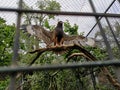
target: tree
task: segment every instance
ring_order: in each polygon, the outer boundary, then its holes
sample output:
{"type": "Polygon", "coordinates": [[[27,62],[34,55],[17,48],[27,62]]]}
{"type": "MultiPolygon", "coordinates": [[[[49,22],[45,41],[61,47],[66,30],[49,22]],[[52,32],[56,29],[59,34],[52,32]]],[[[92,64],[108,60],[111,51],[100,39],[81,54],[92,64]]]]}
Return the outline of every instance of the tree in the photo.
{"type": "MultiPolygon", "coordinates": [[[[47,90],[45,89],[58,90],[64,89],[69,90],[77,89],[86,88],[86,89],[91,88],[91,90],[93,89],[92,84],[89,82],[91,82],[90,78],[91,80],[90,74],[87,73],[90,72],[90,69],[82,68],[79,69],[69,70],[47,71],[39,72],[33,72],[31,76],[31,74],[26,75],[25,77],[27,81],[25,85],[24,83],[24,89],[28,89],[32,88],[33,90],[42,89],[47,90]],[[30,83],[27,83],[28,82],[30,83]],[[29,86],[31,87],[28,87],[29,86]]],[[[36,64],[40,65],[43,64],[58,64],[66,63],[66,57],[70,55],[70,54],[74,52],[79,52],[76,50],[74,50],[60,56],[56,55],[52,52],[46,52],[41,55],[33,65],[36,64]]],[[[100,49],[101,48],[95,48],[87,47],[85,48],[89,51],[99,59],[99,60],[103,59],[106,55],[107,54],[100,49]]],[[[67,27],[67,33],[74,34],[74,35],[77,34],[77,29],[78,31],[77,25],[71,26],[70,23],[66,22],[65,30],[67,27]],[[74,27],[76,28],[73,28],[74,27]]],[[[76,57],[69,61],[72,62],[82,62],[87,61],[86,58],[76,57]]],[[[30,56],[26,56],[29,54],[22,56],[23,57],[21,58],[26,57],[25,61],[30,61],[31,59],[31,57],[30,56]]],[[[46,26],[48,27],[50,26],[48,22],[46,26]]],[[[99,71],[99,69],[97,68],[93,69],[99,71]]],[[[29,44],[28,44],[29,46],[31,45],[29,44]]],[[[33,38],[32,41],[33,43],[33,38]]],[[[30,50],[29,47],[28,49],[30,50]]],[[[29,39],[30,41],[30,38],[29,39]]]]}
{"type": "MultiPolygon", "coordinates": [[[[113,35],[110,30],[109,26],[105,26],[103,29],[106,34],[107,39],[109,42],[111,46],[113,53],[115,57],[115,58],[119,59],[120,57],[117,53],[119,52],[118,46],[117,46],[114,38],[113,35]]],[[[117,21],[113,26],[112,24],[112,29],[114,33],[116,38],[118,41],[119,42],[120,42],[120,25],[117,21]]],[[[103,39],[99,31],[98,31],[95,36],[96,40],[98,39],[98,44],[101,48],[105,49],[105,45],[104,44],[103,39]]],[[[119,44],[120,44],[120,43],[119,43],[119,44]]]]}
{"type": "MultiPolygon", "coordinates": [[[[47,90],[75,90],[73,89],[78,90],[81,88],[84,88],[89,90],[91,87],[91,90],[93,90],[92,83],[91,85],[90,69],[80,68],[81,69],[67,70],[50,71],[34,72],[30,73],[26,75],[25,75],[24,79],[27,80],[23,87],[24,87],[25,90],[27,90],[31,88],[33,90],[42,90],[40,89],[47,90]]],[[[61,56],[57,55],[52,52],[46,52],[41,55],[36,61],[33,65],[51,64],[66,63],[66,57],[70,55],[71,53],[72,52],[78,52],[77,50],[73,50],[73,51],[70,52],[62,55],[61,56]]],[[[25,17],[27,21],[27,24],[31,24],[34,22],[35,24],[40,25],[50,30],[53,30],[54,26],[52,26],[49,24],[49,20],[54,18],[56,17],[52,15],[36,14],[33,15],[29,14],[25,14],[26,16],[25,17]]],[[[22,48],[20,48],[26,52],[30,51],[37,48],[33,48],[35,45],[36,47],[36,38],[32,37],[25,33],[22,33],[21,36],[21,42],[22,48]],[[27,35],[27,39],[26,37],[27,35]]],[[[41,0],[37,2],[36,6],[37,6],[39,10],[60,10],[60,4],[55,1],[43,0],[41,0]]],[[[105,50],[100,50],[102,49],[98,47],[94,48],[90,47],[84,47],[91,53],[96,56],[98,60],[105,60],[103,59],[107,56],[105,50]]],[[[68,20],[64,24],[64,31],[69,34],[72,35],[78,35],[78,25],[74,24],[72,27],[68,20]]],[[[32,55],[27,53],[28,54],[25,54],[21,53],[21,62],[26,65],[30,65],[29,64],[34,58],[36,54],[32,55]]],[[[86,61],[86,58],[76,57],[72,59],[71,62],[82,62],[86,61]]],[[[97,74],[99,74],[99,68],[96,68],[94,69],[97,74]]],[[[41,40],[39,44],[37,41],[37,44],[40,48],[40,44],[44,45],[43,44],[41,40]]],[[[27,6],[28,9],[34,9],[31,7],[27,6]]],[[[108,86],[106,85],[101,84],[106,88],[108,86]]],[[[100,85],[98,88],[101,89],[100,85]]],[[[110,86],[109,89],[109,90],[111,89],[112,90],[110,86]]],[[[24,7],[26,5],[25,3],[24,7]]]]}
{"type": "Polygon", "coordinates": [[[10,65],[10,64],[12,57],[12,51],[13,43],[13,39],[15,28],[15,26],[13,25],[7,25],[5,20],[2,18],[0,18],[0,52],[1,50],[0,57],[0,66],[9,65],[10,65]]]}
{"type": "MultiPolygon", "coordinates": [[[[48,21],[55,18],[55,16],[53,15],[48,15],[40,13],[31,14],[25,13],[23,14],[24,20],[24,24],[32,24],[33,23],[37,25],[40,25],[51,30],[55,27],[54,26],[50,26],[48,21]]],[[[53,0],[38,0],[35,5],[36,5],[36,6],[39,10],[52,11],[57,11],[55,10],[60,11],[61,6],[60,5],[57,1],[53,0]]],[[[24,1],[22,5],[24,9],[29,9],[33,10],[33,7],[29,7],[29,5],[27,5],[24,1]]],[[[35,41],[35,44],[33,45],[36,49],[39,48],[39,42],[36,38],[34,41],[35,41]]],[[[28,40],[27,42],[29,42],[28,40]]]]}
{"type": "MultiPolygon", "coordinates": [[[[27,24],[36,23],[34,24],[43,26],[43,24],[44,24],[46,20],[54,19],[56,17],[54,15],[50,15],[42,14],[43,13],[39,14],[41,13],[37,14],[37,13],[32,15],[30,14],[24,14],[23,16],[25,19],[25,23],[27,24]]],[[[39,0],[36,2],[36,6],[39,10],[50,11],[60,11],[61,6],[60,5],[57,1],[51,0],[39,0]]],[[[32,9],[33,11],[33,7],[30,7],[23,2],[23,8],[26,9],[32,9]]]]}
{"type": "Polygon", "coordinates": [[[64,23],[64,26],[65,30],[64,31],[66,32],[70,35],[78,35],[78,31],[77,33],[78,29],[78,25],[74,24],[74,26],[71,26],[68,20],[64,23]]]}
{"type": "MultiPolygon", "coordinates": [[[[13,50],[12,52],[13,42],[13,38],[15,30],[15,25],[14,24],[12,25],[7,25],[5,20],[4,19],[0,17],[0,66],[10,66],[13,54],[12,55],[13,50]]],[[[0,73],[0,90],[5,90],[5,89],[9,83],[9,79],[7,75],[8,74],[4,74],[0,73]]]]}

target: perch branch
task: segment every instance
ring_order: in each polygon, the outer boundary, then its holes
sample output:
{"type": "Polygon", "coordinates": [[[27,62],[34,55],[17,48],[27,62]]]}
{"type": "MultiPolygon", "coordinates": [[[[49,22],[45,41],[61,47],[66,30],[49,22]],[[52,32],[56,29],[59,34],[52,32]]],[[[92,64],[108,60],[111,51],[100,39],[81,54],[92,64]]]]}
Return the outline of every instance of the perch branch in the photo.
{"type": "MultiPolygon", "coordinates": [[[[28,52],[32,54],[37,52],[38,54],[37,55],[30,64],[31,65],[35,62],[40,55],[46,51],[52,51],[56,53],[63,52],[63,51],[67,51],[75,49],[77,49],[82,53],[75,53],[69,56],[68,59],[68,60],[75,56],[82,56],[86,58],[91,61],[96,61],[97,59],[90,53],[81,46],[74,44],[75,45],[70,45],[64,46],[66,45],[57,47],[53,46],[55,47],[42,48],[34,51],[28,52]]],[[[101,70],[107,78],[111,84],[119,90],[120,90],[120,84],[110,73],[106,67],[102,67],[101,70]]],[[[55,74],[58,73],[57,71],[55,74]]]]}
{"type": "Polygon", "coordinates": [[[28,52],[32,54],[38,52],[42,54],[43,52],[48,51],[52,51],[56,53],[62,52],[70,50],[77,49],[85,55],[83,56],[88,56],[86,57],[93,60],[91,61],[97,60],[95,57],[86,50],[81,46],[80,46],[76,44],[72,45],[67,45],[55,47],[54,45],[54,47],[42,48],[38,49],[34,51],[28,52]]]}
{"type": "Polygon", "coordinates": [[[67,62],[72,58],[75,56],[82,56],[86,58],[87,58],[87,59],[92,61],[92,59],[87,56],[83,53],[75,53],[71,54],[68,58],[67,62]]]}

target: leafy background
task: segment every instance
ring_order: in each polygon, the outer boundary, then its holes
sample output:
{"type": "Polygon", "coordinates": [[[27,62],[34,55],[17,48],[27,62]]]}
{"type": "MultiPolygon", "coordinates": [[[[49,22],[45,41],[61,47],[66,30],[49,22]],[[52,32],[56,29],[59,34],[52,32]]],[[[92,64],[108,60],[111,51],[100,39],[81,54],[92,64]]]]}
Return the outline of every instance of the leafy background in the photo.
{"type": "MultiPolygon", "coordinates": [[[[77,68],[79,69],[59,70],[55,71],[51,71],[33,72],[26,74],[17,80],[17,81],[22,80],[23,83],[22,88],[24,90],[78,90],[82,89],[87,90],[93,90],[94,87],[93,87],[91,75],[90,73],[89,75],[90,69],[86,68],[77,68]]],[[[7,66],[11,65],[11,62],[13,54],[12,47],[13,49],[13,39],[15,32],[16,29],[15,24],[11,25],[6,24],[6,21],[2,18],[0,18],[0,52],[1,50],[0,57],[0,66],[7,66]]],[[[30,54],[27,52],[43,47],[43,41],[38,40],[35,36],[31,36],[27,33],[21,30],[20,35],[20,42],[19,55],[19,59],[20,59],[18,63],[20,66],[25,66],[30,64],[31,60],[33,60],[36,55],[37,54],[30,54]]],[[[28,14],[24,13],[22,16],[23,20],[23,24],[32,24],[33,22],[37,25],[40,25],[47,29],[52,30],[54,29],[55,25],[50,25],[50,19],[54,20],[55,16],[54,15],[34,14],[28,14]]],[[[33,65],[33,66],[37,65],[52,64],[61,64],[66,63],[66,60],[68,53],[59,56],[55,54],[52,52],[46,52],[41,55],[33,65]]],[[[106,51],[105,45],[103,43],[103,38],[102,40],[99,30],[95,35],[96,40],[98,37],[101,38],[97,44],[98,46],[94,47],[96,48],[90,47],[85,47],[85,49],[89,51],[92,54],[99,60],[104,60],[108,59],[108,55],[106,51]]],[[[95,72],[96,78],[100,80],[99,82],[96,82],[96,88],[99,90],[114,90],[115,88],[105,79],[104,78],[103,74],[99,72],[99,68],[94,68],[95,72]]],[[[59,3],[55,1],[43,0],[45,1],[39,1],[35,4],[39,9],[40,10],[51,10],[56,11],[54,10],[60,11],[61,7],[59,3]]],[[[79,35],[78,32],[78,26],[77,24],[71,25],[69,21],[67,19],[65,23],[64,21],[64,30],[67,34],[72,35],[79,35]]],[[[1,76],[0,86],[0,90],[5,90],[5,89],[9,84],[9,76],[5,76],[7,77],[3,81],[2,77],[1,76]]],[[[120,40],[120,26],[118,22],[116,22],[112,27],[116,28],[114,32],[118,40],[120,40]]],[[[118,48],[113,42],[111,46],[113,52],[116,59],[120,59],[120,57],[118,53],[118,48]]],[[[113,41],[113,36],[112,36],[108,26],[104,26],[104,30],[108,37],[110,41],[113,41]]],[[[86,61],[86,59],[81,57],[76,57],[71,60],[71,62],[82,62],[86,61]]],[[[23,8],[28,9],[34,9],[31,7],[27,6],[27,5],[24,1],[23,6],[23,8]]],[[[112,74],[114,77],[114,71],[112,67],[109,67],[112,74]]],[[[84,31],[79,34],[84,35],[84,31]]],[[[73,52],[77,52],[75,49],[73,52]]]]}

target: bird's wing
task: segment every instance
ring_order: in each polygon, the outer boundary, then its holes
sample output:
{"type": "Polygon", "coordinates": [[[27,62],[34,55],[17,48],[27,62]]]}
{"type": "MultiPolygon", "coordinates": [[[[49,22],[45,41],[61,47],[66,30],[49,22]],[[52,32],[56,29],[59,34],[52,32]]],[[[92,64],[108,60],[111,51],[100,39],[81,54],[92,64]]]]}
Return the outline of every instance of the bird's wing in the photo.
{"type": "MultiPolygon", "coordinates": [[[[48,46],[52,46],[53,42],[53,31],[50,31],[46,30],[40,26],[34,25],[30,25],[26,26],[26,31],[30,34],[36,36],[39,40],[43,40],[46,44],[48,46]]],[[[75,44],[84,46],[88,46],[95,47],[95,40],[91,38],[87,38],[83,36],[79,35],[68,35],[64,33],[64,37],[63,35],[64,40],[63,44],[66,45],[75,44]]]]}
{"type": "Polygon", "coordinates": [[[26,31],[30,34],[36,36],[39,40],[43,40],[44,42],[44,44],[45,42],[48,47],[52,42],[53,42],[52,37],[53,32],[51,31],[49,31],[40,26],[34,25],[29,25],[27,26],[26,27],[26,31]]]}
{"type": "Polygon", "coordinates": [[[68,35],[64,33],[64,44],[63,42],[64,45],[75,44],[84,46],[88,46],[95,47],[95,40],[92,38],[87,38],[81,35],[68,35]]]}

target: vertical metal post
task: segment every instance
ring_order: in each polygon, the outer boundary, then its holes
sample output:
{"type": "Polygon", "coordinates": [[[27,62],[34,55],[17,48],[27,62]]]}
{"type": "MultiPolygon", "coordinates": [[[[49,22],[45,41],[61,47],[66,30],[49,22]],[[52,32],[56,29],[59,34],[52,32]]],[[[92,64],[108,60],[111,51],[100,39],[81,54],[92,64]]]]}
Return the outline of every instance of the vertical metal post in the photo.
{"type": "MultiPolygon", "coordinates": [[[[109,57],[111,60],[115,58],[114,57],[112,53],[112,50],[108,41],[107,42],[107,38],[102,27],[101,23],[99,21],[98,24],[98,25],[100,29],[101,34],[103,38],[106,45],[106,47],[109,57]]],[[[118,67],[114,67],[114,70],[118,80],[120,83],[120,74],[119,76],[120,72],[120,68],[118,67]]],[[[93,3],[92,0],[89,0],[89,2],[91,6],[94,13],[96,13],[96,11],[93,3]]],[[[97,18],[96,16],[96,21],[98,21],[98,16],[97,18]]],[[[120,0],[119,0],[119,1],[120,1],[120,0]]]]}
{"type": "MultiPolygon", "coordinates": [[[[100,31],[105,43],[108,54],[110,59],[112,60],[114,57],[112,53],[112,50],[108,41],[107,42],[107,38],[105,34],[102,26],[100,22],[98,22],[98,25],[100,29],[100,31]]],[[[96,13],[95,7],[92,1],[93,0],[89,0],[89,2],[94,13],[96,13]]],[[[96,22],[97,22],[99,18],[97,16],[96,18],[96,22]]]]}
{"type": "Polygon", "coordinates": [[[96,90],[96,82],[95,75],[93,71],[93,68],[90,69],[90,70],[92,81],[94,90],[96,90]]]}
{"type": "MultiPolygon", "coordinates": [[[[103,17],[103,16],[99,18],[96,23],[89,32],[86,36],[87,37],[92,31],[98,23],[103,17]]],[[[113,0],[106,10],[105,11],[104,13],[107,13],[108,9],[109,10],[116,0],[113,0]]]]}
{"type": "Polygon", "coordinates": [[[113,36],[116,43],[118,47],[120,53],[120,45],[114,33],[110,23],[107,17],[105,18],[106,20],[108,25],[113,36]]]}
{"type": "Polygon", "coordinates": [[[16,75],[17,74],[13,73],[12,72],[11,77],[10,85],[8,90],[15,90],[16,86],[15,88],[15,84],[16,78],[15,80],[16,75]]]}
{"type": "MultiPolygon", "coordinates": [[[[13,52],[12,63],[12,65],[13,69],[16,65],[17,67],[17,62],[19,59],[19,53],[18,55],[19,48],[19,44],[20,30],[19,30],[21,19],[21,13],[19,12],[17,12],[17,24],[15,33],[14,42],[13,52]]],[[[16,86],[15,88],[16,84],[15,86],[16,80],[16,73],[12,73],[11,76],[11,80],[9,90],[15,90],[16,86]]],[[[22,0],[19,0],[19,5],[18,9],[22,9],[22,0]]]]}
{"type": "MultiPolygon", "coordinates": [[[[12,64],[15,64],[16,66],[16,64],[19,59],[19,53],[18,55],[19,47],[19,42],[20,32],[19,28],[20,28],[21,17],[21,13],[19,11],[17,14],[17,23],[16,30],[15,34],[14,41],[13,53],[12,64]]],[[[19,3],[19,9],[21,9],[22,5],[22,0],[20,0],[19,3]]]]}
{"type": "Polygon", "coordinates": [[[120,3],[120,0],[117,1],[120,3]]]}

